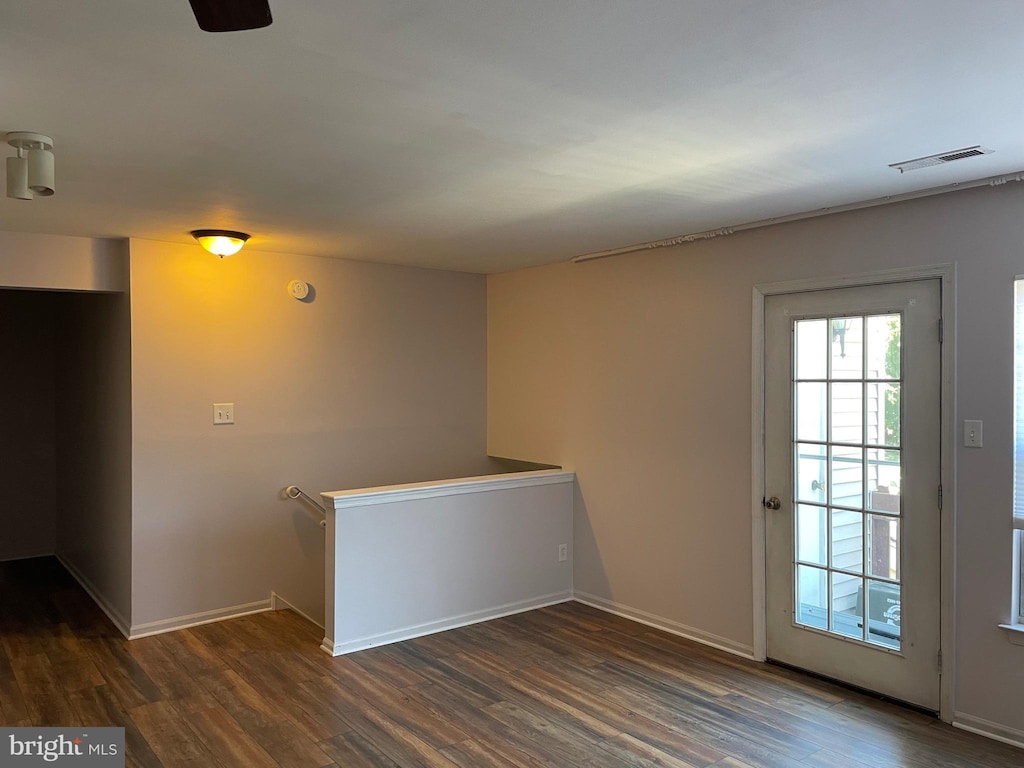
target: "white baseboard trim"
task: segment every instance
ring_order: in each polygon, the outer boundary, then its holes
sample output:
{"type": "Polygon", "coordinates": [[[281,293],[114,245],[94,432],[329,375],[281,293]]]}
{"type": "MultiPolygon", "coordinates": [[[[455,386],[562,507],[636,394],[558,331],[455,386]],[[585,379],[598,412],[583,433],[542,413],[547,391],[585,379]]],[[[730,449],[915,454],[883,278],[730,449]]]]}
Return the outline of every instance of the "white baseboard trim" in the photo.
{"type": "Polygon", "coordinates": [[[130,624],[93,585],[72,562],[66,559],[61,554],[55,554],[58,560],[107,616],[124,637],[130,638],[130,624]]]}
{"type": "Polygon", "coordinates": [[[1014,746],[1024,748],[1024,731],[1011,728],[977,717],[955,711],[952,723],[953,727],[983,736],[1014,746]]]}
{"type": "Polygon", "coordinates": [[[271,599],[268,599],[229,607],[135,625],[132,625],[127,637],[132,640],[173,631],[272,610],[271,599]]]}
{"type": "Polygon", "coordinates": [[[368,637],[337,643],[331,638],[325,637],[320,648],[332,656],[338,656],[440,632],[569,601],[574,599],[570,590],[541,596],[426,623],[415,625],[368,637]]]}
{"type": "Polygon", "coordinates": [[[747,659],[756,660],[752,646],[740,643],[665,618],[584,592],[575,591],[574,596],[575,600],[594,608],[656,628],[664,631],[747,659]]]}
{"type": "Polygon", "coordinates": [[[288,610],[293,612],[322,629],[324,629],[324,624],[314,619],[298,608],[291,602],[284,598],[276,592],[271,592],[271,611],[288,610]]]}

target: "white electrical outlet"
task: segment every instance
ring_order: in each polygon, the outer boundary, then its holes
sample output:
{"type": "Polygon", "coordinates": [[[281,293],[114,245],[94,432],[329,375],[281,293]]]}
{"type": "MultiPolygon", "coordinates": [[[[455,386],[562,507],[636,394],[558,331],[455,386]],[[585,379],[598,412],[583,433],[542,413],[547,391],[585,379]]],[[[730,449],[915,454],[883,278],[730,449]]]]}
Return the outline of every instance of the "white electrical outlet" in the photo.
{"type": "Polygon", "coordinates": [[[226,424],[234,424],[234,403],[213,403],[213,425],[226,424]]]}
{"type": "Polygon", "coordinates": [[[567,544],[560,544],[558,548],[558,558],[559,562],[563,562],[567,560],[567,544]]]}

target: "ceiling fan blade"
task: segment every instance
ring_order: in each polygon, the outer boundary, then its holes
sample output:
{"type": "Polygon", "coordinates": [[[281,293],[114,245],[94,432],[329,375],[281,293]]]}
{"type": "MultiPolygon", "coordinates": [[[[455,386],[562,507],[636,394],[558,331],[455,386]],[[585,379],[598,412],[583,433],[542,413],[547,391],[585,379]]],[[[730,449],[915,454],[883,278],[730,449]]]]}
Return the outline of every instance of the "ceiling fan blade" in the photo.
{"type": "Polygon", "coordinates": [[[189,0],[198,23],[201,29],[208,32],[240,31],[265,27],[273,23],[268,0],[189,0]]]}

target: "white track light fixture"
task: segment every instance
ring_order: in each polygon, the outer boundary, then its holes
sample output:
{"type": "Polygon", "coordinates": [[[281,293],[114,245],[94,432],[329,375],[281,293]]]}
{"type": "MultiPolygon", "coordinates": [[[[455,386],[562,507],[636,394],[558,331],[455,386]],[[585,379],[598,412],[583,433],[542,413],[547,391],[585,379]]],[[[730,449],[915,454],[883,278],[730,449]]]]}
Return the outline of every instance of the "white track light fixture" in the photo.
{"type": "Polygon", "coordinates": [[[44,197],[53,196],[55,189],[55,177],[53,147],[53,140],[48,136],[31,132],[11,132],[6,135],[6,142],[17,149],[17,156],[7,158],[7,196],[16,199],[29,200],[36,196],[44,197]]]}
{"type": "Polygon", "coordinates": [[[23,155],[23,151],[19,148],[17,157],[6,157],[7,196],[14,199],[31,200],[33,196],[28,186],[28,161],[23,155]]]}

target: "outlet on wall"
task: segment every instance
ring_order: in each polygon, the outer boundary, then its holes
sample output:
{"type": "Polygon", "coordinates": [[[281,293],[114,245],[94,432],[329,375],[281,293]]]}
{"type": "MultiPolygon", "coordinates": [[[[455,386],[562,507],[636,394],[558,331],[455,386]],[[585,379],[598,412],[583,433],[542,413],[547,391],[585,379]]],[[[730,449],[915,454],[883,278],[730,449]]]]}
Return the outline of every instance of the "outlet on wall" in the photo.
{"type": "Polygon", "coordinates": [[[567,560],[567,544],[560,544],[558,548],[558,558],[559,562],[563,562],[567,560]]]}

